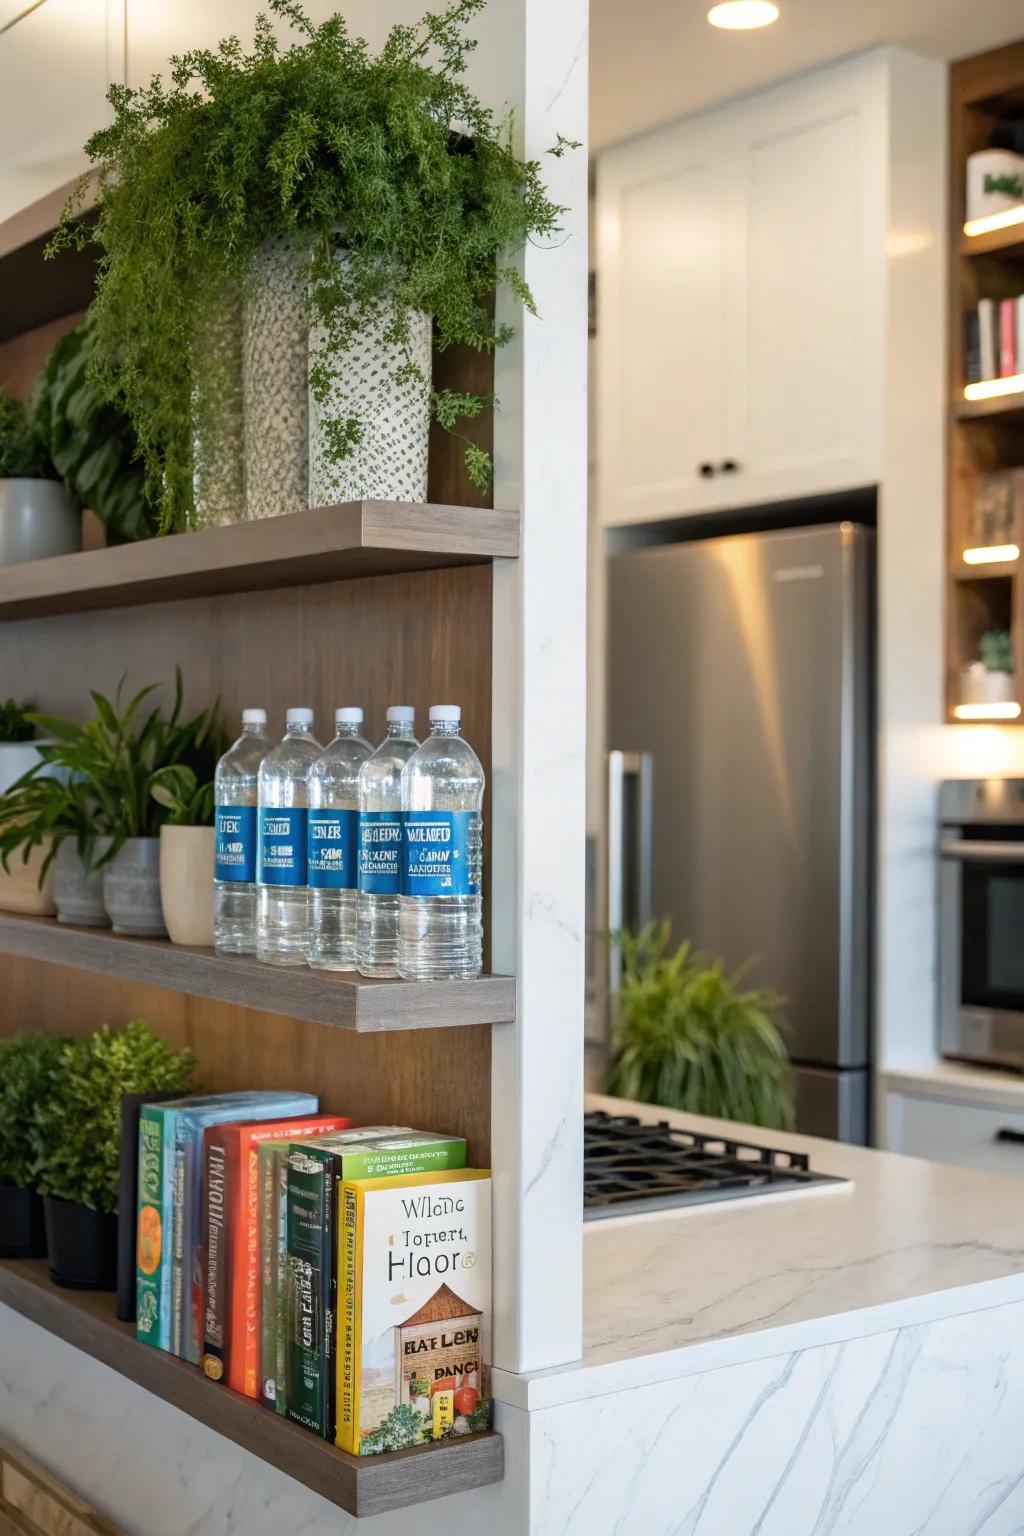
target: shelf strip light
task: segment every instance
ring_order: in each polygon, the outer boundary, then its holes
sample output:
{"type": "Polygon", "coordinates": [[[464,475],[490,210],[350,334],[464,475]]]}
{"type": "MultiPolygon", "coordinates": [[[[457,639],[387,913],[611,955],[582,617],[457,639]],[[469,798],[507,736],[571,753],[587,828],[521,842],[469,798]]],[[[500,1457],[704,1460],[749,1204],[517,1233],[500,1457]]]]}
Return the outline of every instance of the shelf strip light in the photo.
{"type": "Polygon", "coordinates": [[[1021,716],[1021,705],[1017,702],[962,704],[954,706],[953,713],[956,718],[965,721],[985,721],[1014,720],[1021,716]]]}
{"type": "Polygon", "coordinates": [[[980,565],[1012,562],[1020,558],[1020,547],[1012,542],[1004,545],[982,546],[967,548],[963,550],[962,558],[965,564],[972,565],[980,565]]]}
{"type": "Polygon", "coordinates": [[[1024,222],[1024,204],[1018,206],[965,222],[963,229],[966,236],[970,238],[976,237],[992,231],[1010,227],[1024,222]]]}
{"type": "Polygon", "coordinates": [[[968,400],[984,400],[1024,392],[1024,373],[1011,376],[991,379],[969,384],[964,388],[964,397],[968,400]]]}

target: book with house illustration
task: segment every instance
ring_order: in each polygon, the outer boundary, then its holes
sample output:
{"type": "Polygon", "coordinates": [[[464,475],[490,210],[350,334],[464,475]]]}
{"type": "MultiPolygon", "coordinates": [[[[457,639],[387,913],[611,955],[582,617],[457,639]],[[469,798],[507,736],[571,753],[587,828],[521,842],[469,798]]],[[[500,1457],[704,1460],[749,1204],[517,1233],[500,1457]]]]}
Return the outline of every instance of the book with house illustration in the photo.
{"type": "Polygon", "coordinates": [[[491,1293],[491,1181],[487,1170],[463,1169],[384,1179],[344,1180],[340,1190],[338,1243],[337,1370],[337,1445],[351,1452],[367,1456],[490,1427],[488,1383],[491,1293]]]}

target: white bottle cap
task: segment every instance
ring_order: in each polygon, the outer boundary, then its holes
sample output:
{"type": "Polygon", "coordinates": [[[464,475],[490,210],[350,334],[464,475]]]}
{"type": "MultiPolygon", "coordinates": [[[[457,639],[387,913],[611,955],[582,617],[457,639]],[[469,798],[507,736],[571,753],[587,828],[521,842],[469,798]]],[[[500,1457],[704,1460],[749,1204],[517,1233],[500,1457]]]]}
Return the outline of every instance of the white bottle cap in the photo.
{"type": "Polygon", "coordinates": [[[386,713],[387,722],[415,723],[415,709],[411,706],[388,706],[386,713]]]}
{"type": "Polygon", "coordinates": [[[265,725],[267,722],[267,713],[265,709],[261,708],[245,708],[242,712],[242,722],[244,725],[253,724],[265,725]]]}
{"type": "Polygon", "coordinates": [[[286,722],[288,726],[295,725],[305,725],[312,726],[314,719],[314,712],[311,708],[301,707],[287,708],[286,715],[286,722]]]}
{"type": "Polygon", "coordinates": [[[362,724],[364,717],[364,713],[362,707],[339,707],[335,713],[335,725],[346,724],[362,724]]]}
{"type": "Polygon", "coordinates": [[[461,706],[447,704],[431,706],[429,710],[429,718],[431,722],[461,722],[461,706]]]}

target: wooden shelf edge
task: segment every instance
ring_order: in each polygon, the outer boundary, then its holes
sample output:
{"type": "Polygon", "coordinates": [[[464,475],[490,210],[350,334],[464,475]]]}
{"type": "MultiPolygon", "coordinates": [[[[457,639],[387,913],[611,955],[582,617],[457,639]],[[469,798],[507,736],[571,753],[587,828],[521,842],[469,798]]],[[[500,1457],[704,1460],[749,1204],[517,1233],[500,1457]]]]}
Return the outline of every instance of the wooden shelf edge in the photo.
{"type": "Polygon", "coordinates": [[[967,400],[961,396],[954,399],[953,406],[953,414],[958,420],[965,421],[1010,415],[1024,412],[1024,390],[1013,394],[978,400],[967,400]]]}
{"type": "Polygon", "coordinates": [[[998,253],[1003,254],[1017,254],[1024,258],[1024,221],[975,236],[962,235],[960,249],[961,255],[969,258],[998,253]]]}
{"type": "Polygon", "coordinates": [[[213,950],[174,945],[167,941],[123,937],[104,929],[72,927],[52,919],[0,911],[0,953],[62,965],[338,1028],[367,1033],[508,1023],[515,1019],[516,987],[513,977],[486,975],[470,980],[451,982],[410,982],[366,979],[355,973],[324,973],[301,967],[278,967],[262,964],[254,958],[218,956],[213,950]]]}
{"type": "Polygon", "coordinates": [[[520,549],[518,512],[439,504],[365,501],[322,507],[278,517],[0,567],[0,621],[292,586],[365,576],[386,575],[516,558],[520,549]]]}
{"type": "Polygon", "coordinates": [[[442,1444],[364,1458],[349,1455],[223,1385],[211,1383],[194,1366],[136,1341],[132,1325],[117,1322],[112,1294],[62,1291],[50,1280],[45,1261],[1,1261],[0,1266],[0,1302],[271,1465],[354,1516],[370,1516],[499,1482],[504,1474],[504,1449],[502,1435],[491,1431],[442,1444]]]}

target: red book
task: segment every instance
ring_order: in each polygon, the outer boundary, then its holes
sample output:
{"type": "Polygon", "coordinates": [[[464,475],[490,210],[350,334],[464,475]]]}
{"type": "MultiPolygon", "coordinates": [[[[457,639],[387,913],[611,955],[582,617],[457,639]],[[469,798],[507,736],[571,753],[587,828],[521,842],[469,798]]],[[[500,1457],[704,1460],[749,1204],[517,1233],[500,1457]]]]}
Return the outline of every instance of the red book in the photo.
{"type": "Polygon", "coordinates": [[[1012,297],[1000,301],[999,316],[1000,361],[1000,376],[1005,377],[1012,377],[1017,373],[1016,302],[1012,297]]]}
{"type": "Polygon", "coordinates": [[[252,1398],[258,1398],[261,1337],[259,1147],[263,1142],[302,1140],[351,1127],[351,1118],[325,1114],[280,1120],[215,1125],[205,1128],[203,1150],[204,1197],[203,1326],[202,1366],[207,1375],[252,1398]]]}

